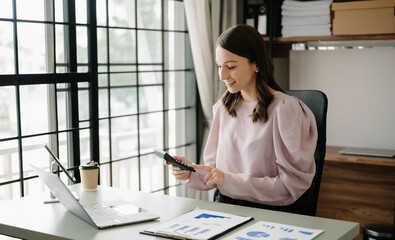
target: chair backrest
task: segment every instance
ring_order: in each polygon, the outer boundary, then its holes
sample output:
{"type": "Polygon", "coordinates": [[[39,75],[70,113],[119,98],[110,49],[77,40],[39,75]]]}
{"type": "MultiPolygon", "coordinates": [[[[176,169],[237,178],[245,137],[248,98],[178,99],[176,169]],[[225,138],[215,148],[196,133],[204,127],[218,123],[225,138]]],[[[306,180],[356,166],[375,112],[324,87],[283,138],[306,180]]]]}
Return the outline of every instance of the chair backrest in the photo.
{"type": "Polygon", "coordinates": [[[317,205],[320,186],[323,168],[326,150],[326,130],[327,114],[328,100],[326,96],[323,92],[316,90],[289,90],[285,92],[292,96],[296,97],[306,104],[311,110],[316,118],[316,122],[318,131],[318,135],[317,146],[315,152],[316,173],[311,186],[293,205],[293,209],[296,209],[296,213],[314,216],[316,215],[317,205]]]}

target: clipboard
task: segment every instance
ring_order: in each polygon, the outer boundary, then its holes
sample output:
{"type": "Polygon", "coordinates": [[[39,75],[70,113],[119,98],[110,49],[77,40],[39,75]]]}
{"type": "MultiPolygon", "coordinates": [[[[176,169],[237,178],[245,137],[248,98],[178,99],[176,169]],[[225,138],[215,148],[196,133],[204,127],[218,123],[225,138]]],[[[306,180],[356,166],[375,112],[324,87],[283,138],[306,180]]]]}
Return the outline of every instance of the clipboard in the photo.
{"type": "Polygon", "coordinates": [[[164,159],[165,161],[169,163],[177,166],[182,169],[193,172],[195,172],[197,171],[193,168],[176,160],[169,155],[169,154],[164,151],[159,149],[155,149],[155,153],[157,157],[164,159]]]}
{"type": "Polygon", "coordinates": [[[158,236],[176,239],[207,240],[214,239],[254,219],[253,217],[243,216],[221,212],[207,210],[201,209],[197,207],[193,210],[167,221],[162,222],[159,224],[139,232],[142,234],[158,236]]]}

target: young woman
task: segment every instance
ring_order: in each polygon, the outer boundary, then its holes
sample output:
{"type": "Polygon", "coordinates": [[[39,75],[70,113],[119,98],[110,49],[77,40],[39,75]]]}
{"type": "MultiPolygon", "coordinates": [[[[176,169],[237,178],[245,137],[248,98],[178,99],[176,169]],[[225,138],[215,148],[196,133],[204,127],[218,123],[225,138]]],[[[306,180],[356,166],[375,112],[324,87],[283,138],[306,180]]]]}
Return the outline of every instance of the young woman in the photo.
{"type": "MultiPolygon", "coordinates": [[[[171,165],[172,174],[184,184],[191,187],[202,190],[218,189],[215,197],[215,201],[258,207],[277,209],[270,206],[287,206],[296,201],[310,186],[315,173],[314,153],[318,135],[314,115],[306,105],[296,98],[285,94],[275,81],[273,74],[274,68],[269,57],[263,38],[255,29],[247,25],[237,25],[223,32],[217,41],[216,52],[216,60],[220,79],[227,86],[227,90],[220,100],[213,107],[213,121],[204,154],[205,165],[192,165],[197,171],[192,173],[181,170],[171,165]]],[[[188,164],[192,164],[186,158],[174,155],[175,159],[188,164]]]]}

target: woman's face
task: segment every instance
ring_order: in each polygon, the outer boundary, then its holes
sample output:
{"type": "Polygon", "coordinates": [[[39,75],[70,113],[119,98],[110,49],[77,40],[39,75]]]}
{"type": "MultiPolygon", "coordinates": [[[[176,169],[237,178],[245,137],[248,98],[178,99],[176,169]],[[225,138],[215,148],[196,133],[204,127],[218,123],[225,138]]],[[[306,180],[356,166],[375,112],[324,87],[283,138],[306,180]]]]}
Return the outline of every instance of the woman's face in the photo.
{"type": "Polygon", "coordinates": [[[216,62],[218,66],[218,71],[219,77],[226,85],[229,92],[234,93],[241,91],[244,101],[257,101],[256,77],[256,73],[257,67],[255,63],[249,63],[249,60],[247,58],[239,56],[230,52],[222,47],[218,46],[216,49],[216,62]]]}

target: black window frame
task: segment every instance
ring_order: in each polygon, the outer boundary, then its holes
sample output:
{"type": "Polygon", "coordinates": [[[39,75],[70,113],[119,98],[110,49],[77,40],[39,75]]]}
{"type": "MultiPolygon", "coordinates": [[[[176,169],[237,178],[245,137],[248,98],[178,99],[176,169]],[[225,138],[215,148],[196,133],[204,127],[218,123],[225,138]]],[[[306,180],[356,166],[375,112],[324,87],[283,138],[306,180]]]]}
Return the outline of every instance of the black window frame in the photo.
{"type": "MultiPolygon", "coordinates": [[[[15,92],[17,111],[17,136],[0,139],[0,142],[16,140],[18,144],[19,178],[7,181],[0,182],[0,187],[8,184],[19,183],[21,197],[25,196],[24,182],[38,176],[24,176],[23,161],[23,148],[22,139],[27,138],[48,135],[53,135],[57,138],[56,143],[57,153],[59,148],[58,134],[67,133],[71,137],[68,145],[69,169],[73,172],[76,179],[80,182],[78,167],[81,163],[80,148],[80,130],[89,130],[90,136],[90,158],[102,164],[110,164],[110,171],[111,187],[113,177],[111,167],[112,163],[136,157],[139,159],[140,167],[140,157],[151,153],[140,153],[136,156],[131,156],[124,159],[111,159],[111,153],[109,162],[100,162],[99,127],[99,120],[104,119],[99,117],[99,88],[98,79],[99,73],[97,37],[96,0],[86,0],[87,6],[87,24],[76,23],[75,9],[76,5],[75,0],[64,0],[64,9],[68,22],[56,22],[53,14],[52,21],[43,21],[18,19],[16,8],[17,0],[12,0],[13,8],[13,19],[0,18],[0,22],[12,22],[14,31],[14,58],[15,74],[0,75],[0,87],[7,86],[15,86],[15,92]],[[56,25],[64,25],[67,29],[67,42],[65,52],[67,56],[67,73],[56,73],[56,57],[53,60],[53,73],[27,74],[19,74],[18,45],[18,33],[17,28],[19,22],[30,23],[43,23],[52,25],[53,33],[53,45],[54,56],[56,56],[56,49],[55,30],[56,25]],[[36,134],[22,135],[21,128],[20,86],[37,84],[48,84],[53,86],[55,92],[64,91],[69,95],[70,126],[65,130],[59,130],[57,122],[54,130],[36,134]],[[88,64],[77,63],[77,41],[76,30],[77,26],[87,27],[88,51],[88,64]],[[87,90],[89,94],[89,120],[79,120],[79,90],[87,90]],[[78,72],[78,66],[88,66],[88,72],[78,72]],[[56,86],[61,83],[65,83],[67,87],[60,89],[56,86]],[[80,122],[90,122],[88,127],[80,126],[80,122]],[[81,83],[87,83],[89,87],[80,87],[81,83]]],[[[162,73],[163,82],[157,85],[164,87],[165,74],[169,72],[185,72],[194,76],[190,53],[188,57],[187,69],[165,69],[164,42],[164,36],[166,32],[178,32],[188,34],[188,30],[167,30],[164,26],[164,4],[165,0],[161,0],[162,14],[161,29],[147,29],[135,27],[136,36],[140,30],[157,31],[161,32],[162,42],[162,70],[155,70],[162,73]]],[[[163,145],[165,150],[181,148],[192,146],[196,146],[196,140],[176,146],[169,146],[165,136],[167,129],[163,127],[164,134],[163,145]]],[[[168,194],[168,189],[175,186],[168,186],[168,172],[165,168],[165,187],[151,191],[168,194]]],[[[187,110],[196,110],[196,106],[187,106],[180,108],[166,109],[164,105],[162,109],[163,117],[168,111],[187,110]]],[[[138,67],[139,65],[136,53],[136,75],[141,72],[138,67]]],[[[52,14],[55,13],[55,0],[52,0],[52,14]]],[[[137,16],[137,0],[135,0],[135,15],[137,16]]],[[[138,111],[136,115],[138,120],[141,114],[146,114],[138,111]]],[[[141,176],[139,176],[139,190],[141,190],[141,176]]],[[[170,1],[183,2],[182,0],[166,0],[170,1]]],[[[135,87],[139,88],[138,80],[135,87]]],[[[108,116],[109,120],[116,117],[108,116]]],[[[136,37],[136,52],[138,48],[136,37]]],[[[190,45],[188,40],[185,45],[190,45]]],[[[162,123],[166,122],[165,116],[162,123]]],[[[196,100],[198,95],[196,91],[196,100]]]]}

